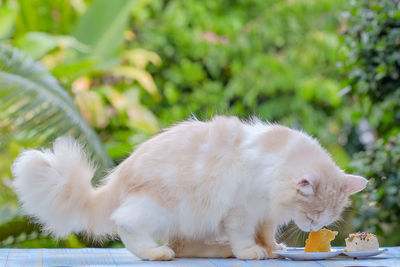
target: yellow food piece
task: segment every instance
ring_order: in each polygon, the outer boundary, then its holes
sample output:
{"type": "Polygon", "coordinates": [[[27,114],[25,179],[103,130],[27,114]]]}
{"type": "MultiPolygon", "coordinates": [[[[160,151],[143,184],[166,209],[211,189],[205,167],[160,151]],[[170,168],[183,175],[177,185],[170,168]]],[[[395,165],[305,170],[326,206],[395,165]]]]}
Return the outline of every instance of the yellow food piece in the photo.
{"type": "Polygon", "coordinates": [[[308,239],[306,241],[305,252],[329,252],[331,247],[330,242],[335,239],[335,236],[339,233],[336,231],[331,231],[327,229],[322,229],[316,232],[310,232],[308,239]]]}

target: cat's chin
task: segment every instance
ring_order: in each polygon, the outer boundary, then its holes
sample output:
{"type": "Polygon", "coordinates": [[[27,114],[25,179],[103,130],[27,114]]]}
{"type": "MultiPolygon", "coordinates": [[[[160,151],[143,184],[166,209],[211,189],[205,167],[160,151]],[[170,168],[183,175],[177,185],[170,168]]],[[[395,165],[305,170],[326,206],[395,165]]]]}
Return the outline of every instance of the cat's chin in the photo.
{"type": "Polygon", "coordinates": [[[320,227],[306,226],[296,224],[300,230],[301,230],[305,232],[314,232],[318,231],[322,228],[324,227],[320,227]]]}
{"type": "Polygon", "coordinates": [[[297,227],[301,230],[305,232],[309,232],[314,231],[309,225],[305,226],[306,225],[297,224],[296,222],[297,227]]]}

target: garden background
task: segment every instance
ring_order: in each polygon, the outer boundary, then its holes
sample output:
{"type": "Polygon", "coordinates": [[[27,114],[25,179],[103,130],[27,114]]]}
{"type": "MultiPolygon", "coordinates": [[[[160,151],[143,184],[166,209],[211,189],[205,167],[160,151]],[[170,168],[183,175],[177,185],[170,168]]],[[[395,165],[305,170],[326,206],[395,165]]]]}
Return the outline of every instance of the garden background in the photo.
{"type": "MultiPolygon", "coordinates": [[[[95,244],[78,234],[57,241],[40,231],[40,227],[27,219],[18,208],[18,202],[11,188],[11,163],[22,149],[49,145],[59,135],[72,135],[84,142],[101,168],[98,177],[108,168],[123,160],[136,146],[165,127],[194,115],[204,120],[215,114],[232,114],[246,118],[255,115],[263,119],[302,129],[317,137],[332,154],[337,163],[347,171],[366,176],[371,181],[367,189],[353,198],[353,205],[344,215],[344,221],[330,228],[340,230],[341,237],[337,238],[336,245],[343,245],[344,235],[357,230],[368,231],[378,234],[382,245],[400,245],[400,39],[400,4],[398,0],[353,1],[337,0],[125,0],[0,0],[0,247],[70,247],[99,246],[120,247],[118,240],[95,244]]],[[[290,229],[280,239],[291,245],[303,245],[305,235],[290,229]]]]}

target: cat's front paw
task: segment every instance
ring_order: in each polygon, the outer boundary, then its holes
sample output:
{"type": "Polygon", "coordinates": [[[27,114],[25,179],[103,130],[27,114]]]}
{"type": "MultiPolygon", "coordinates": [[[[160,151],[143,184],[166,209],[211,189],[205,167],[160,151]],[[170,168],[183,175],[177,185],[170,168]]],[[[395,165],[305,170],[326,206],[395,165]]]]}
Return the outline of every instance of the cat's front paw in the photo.
{"type": "Polygon", "coordinates": [[[269,256],[268,254],[268,258],[280,258],[283,257],[277,254],[272,253],[272,251],[279,250],[283,250],[287,248],[283,243],[279,244],[274,244],[269,248],[267,249],[269,256]]]}
{"type": "Polygon", "coordinates": [[[244,249],[238,250],[234,250],[233,252],[236,258],[244,260],[259,260],[264,259],[268,257],[268,254],[266,250],[262,247],[258,245],[255,245],[244,249]]]}
{"type": "Polygon", "coordinates": [[[287,246],[285,244],[281,243],[279,244],[274,244],[272,248],[274,252],[274,250],[282,250],[287,249],[287,246]]]}

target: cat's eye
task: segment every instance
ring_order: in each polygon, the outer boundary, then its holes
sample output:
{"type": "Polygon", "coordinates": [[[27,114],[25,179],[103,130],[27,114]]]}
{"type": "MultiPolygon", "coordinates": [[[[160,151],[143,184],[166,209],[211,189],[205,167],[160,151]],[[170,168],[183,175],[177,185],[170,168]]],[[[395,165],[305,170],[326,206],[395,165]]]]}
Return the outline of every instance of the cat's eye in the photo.
{"type": "Polygon", "coordinates": [[[314,195],[314,190],[312,184],[312,182],[306,178],[303,178],[298,181],[297,186],[298,191],[302,193],[304,195],[314,195]]]}
{"type": "Polygon", "coordinates": [[[299,181],[298,184],[298,185],[305,186],[309,185],[310,183],[307,179],[303,179],[299,181]]]}

